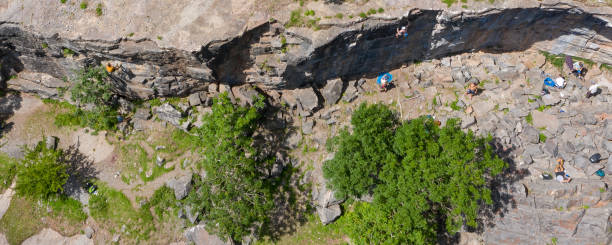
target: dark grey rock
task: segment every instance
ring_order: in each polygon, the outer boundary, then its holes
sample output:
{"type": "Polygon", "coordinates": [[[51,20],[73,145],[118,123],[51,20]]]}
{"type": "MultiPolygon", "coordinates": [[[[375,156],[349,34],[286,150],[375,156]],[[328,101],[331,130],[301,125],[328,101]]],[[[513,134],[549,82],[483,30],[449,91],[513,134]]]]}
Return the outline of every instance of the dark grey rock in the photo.
{"type": "Polygon", "coordinates": [[[315,126],[315,121],[311,119],[307,119],[303,121],[302,126],[302,133],[307,134],[311,134],[313,130],[314,124],[315,126]]]}
{"type": "Polygon", "coordinates": [[[136,111],[135,115],[134,113],[134,118],[137,119],[144,120],[148,120],[151,116],[151,112],[149,108],[138,108],[136,111]]]}
{"type": "Polygon", "coordinates": [[[218,236],[211,234],[207,232],[204,224],[200,224],[193,227],[189,228],[185,230],[184,235],[187,241],[196,245],[231,245],[234,244],[230,241],[225,241],[221,240],[218,236]]]}
{"type": "Polygon", "coordinates": [[[47,136],[45,140],[46,144],[46,148],[54,150],[57,149],[58,144],[59,140],[59,138],[55,136],[47,136]]]}
{"type": "Polygon", "coordinates": [[[241,105],[253,105],[258,97],[260,96],[260,93],[251,85],[242,85],[244,86],[240,86],[232,88],[233,94],[238,98],[241,105]]]}
{"type": "Polygon", "coordinates": [[[293,149],[297,147],[302,138],[301,134],[298,132],[293,132],[295,133],[291,133],[286,139],[284,143],[284,145],[290,149],[293,149]]]}
{"type": "Polygon", "coordinates": [[[340,206],[336,204],[329,207],[321,207],[317,206],[316,209],[320,219],[323,224],[326,225],[331,223],[336,219],[342,214],[340,206]]]}
{"type": "Polygon", "coordinates": [[[173,178],[171,179],[166,182],[166,186],[174,190],[175,197],[177,200],[181,200],[186,197],[191,190],[192,186],[192,174],[188,174],[177,178],[173,178]]]}
{"type": "Polygon", "coordinates": [[[463,73],[460,69],[453,69],[451,72],[451,76],[453,80],[453,82],[456,82],[461,84],[465,84],[466,80],[467,80],[463,73]]]}
{"type": "Polygon", "coordinates": [[[84,232],[85,236],[89,239],[91,239],[94,233],[93,227],[92,229],[90,226],[86,226],[88,227],[85,227],[84,232]]]}
{"type": "Polygon", "coordinates": [[[321,91],[321,94],[324,100],[324,102],[326,106],[330,106],[336,104],[342,95],[342,92],[343,84],[342,80],[338,78],[339,79],[328,80],[325,86],[321,91]]]}
{"type": "Polygon", "coordinates": [[[467,128],[475,124],[476,122],[476,120],[474,116],[466,115],[465,116],[461,118],[461,128],[467,128]]]}
{"type": "Polygon", "coordinates": [[[349,85],[345,91],[342,97],[342,101],[349,103],[353,101],[353,100],[357,98],[357,92],[358,92],[356,87],[352,86],[349,85]]]}
{"type": "Polygon", "coordinates": [[[590,164],[588,158],[585,157],[581,155],[575,155],[573,161],[573,166],[579,169],[586,169],[587,165],[590,164]]]}
{"type": "Polygon", "coordinates": [[[160,120],[168,122],[177,127],[181,126],[180,120],[182,116],[182,113],[176,109],[170,104],[166,103],[158,107],[154,108],[154,112],[160,120]]]}
{"type": "Polygon", "coordinates": [[[198,212],[195,210],[192,209],[194,208],[190,205],[186,205],[185,208],[185,214],[188,220],[194,225],[198,217],[198,212]]]}
{"type": "Polygon", "coordinates": [[[528,143],[537,144],[539,141],[539,131],[534,128],[530,126],[528,126],[524,128],[523,131],[520,136],[524,143],[528,143]]]}
{"type": "Polygon", "coordinates": [[[304,111],[306,116],[307,115],[311,115],[313,111],[319,107],[319,101],[317,96],[313,88],[309,87],[310,88],[298,89],[296,92],[296,99],[299,104],[301,107],[302,111],[304,111]]]}
{"type": "Polygon", "coordinates": [[[188,98],[190,106],[196,106],[200,105],[202,101],[201,100],[200,93],[194,93],[190,95],[189,96],[188,98]]]}

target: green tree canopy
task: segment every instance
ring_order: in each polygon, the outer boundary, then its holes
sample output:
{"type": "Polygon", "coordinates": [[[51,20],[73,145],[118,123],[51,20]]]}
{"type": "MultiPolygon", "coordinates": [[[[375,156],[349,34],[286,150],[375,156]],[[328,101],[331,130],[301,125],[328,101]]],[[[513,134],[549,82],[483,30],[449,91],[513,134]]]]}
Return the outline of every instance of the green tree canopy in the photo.
{"type": "Polygon", "coordinates": [[[200,181],[196,181],[196,186],[188,198],[203,213],[201,217],[209,230],[227,238],[237,241],[250,234],[253,229],[268,222],[269,211],[273,208],[272,185],[269,179],[265,175],[265,170],[271,168],[274,160],[260,155],[257,148],[253,144],[252,136],[259,124],[261,117],[258,110],[263,108],[263,101],[260,97],[253,107],[242,107],[232,104],[225,92],[219,98],[214,100],[211,113],[204,116],[203,121],[203,126],[195,131],[199,138],[203,148],[203,161],[199,164],[206,172],[206,176],[200,181]]]}
{"type": "Polygon", "coordinates": [[[25,148],[25,155],[17,174],[16,190],[18,194],[29,197],[36,198],[49,199],[55,195],[59,194],[63,191],[63,187],[69,176],[67,172],[67,165],[62,161],[64,152],[61,150],[49,149],[44,141],[40,141],[33,149],[25,148]]]}
{"type": "Polygon", "coordinates": [[[380,114],[372,113],[361,114],[370,107],[362,105],[356,112],[352,122],[356,130],[351,134],[343,132],[335,140],[339,145],[334,159],[326,162],[323,168],[332,188],[338,191],[343,191],[348,187],[347,183],[360,183],[355,178],[376,179],[374,191],[374,200],[371,204],[359,203],[347,216],[345,231],[356,243],[375,244],[428,244],[435,243],[441,229],[454,234],[464,223],[472,227],[476,227],[478,210],[483,205],[492,203],[488,180],[497,175],[506,167],[506,163],[496,156],[490,144],[491,138],[476,137],[472,132],[462,132],[456,119],[449,119],[444,127],[437,126],[432,119],[424,117],[404,122],[394,130],[395,125],[385,125],[388,132],[368,135],[356,129],[367,125],[356,126],[356,117],[364,124],[369,124],[375,127],[380,114]],[[374,142],[389,142],[386,152],[368,151],[368,146],[362,144],[357,147],[350,145],[365,139],[374,142]],[[361,167],[367,164],[359,157],[366,154],[373,159],[384,159],[373,166],[361,167]],[[350,168],[362,168],[357,175],[350,168]],[[346,149],[354,151],[349,154],[346,149]]]}
{"type": "Polygon", "coordinates": [[[369,189],[379,182],[378,177],[378,172],[385,164],[398,161],[392,151],[393,130],[397,123],[397,119],[393,112],[386,106],[379,104],[368,105],[362,104],[354,113],[351,120],[354,129],[352,134],[346,129],[342,130],[339,136],[334,138],[328,142],[328,150],[335,151],[335,157],[323,166],[323,173],[337,192],[340,197],[354,196],[358,197],[366,193],[369,189]]]}

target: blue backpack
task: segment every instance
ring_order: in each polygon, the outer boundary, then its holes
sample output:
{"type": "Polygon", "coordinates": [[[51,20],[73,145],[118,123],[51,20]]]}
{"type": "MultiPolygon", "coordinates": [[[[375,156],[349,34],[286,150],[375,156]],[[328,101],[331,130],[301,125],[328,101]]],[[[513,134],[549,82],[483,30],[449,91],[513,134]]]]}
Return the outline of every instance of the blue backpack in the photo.
{"type": "Polygon", "coordinates": [[[600,169],[594,173],[600,177],[604,177],[605,176],[605,172],[601,169],[600,169]]]}
{"type": "Polygon", "coordinates": [[[544,84],[548,86],[555,87],[556,85],[556,83],[549,77],[548,77],[544,80],[544,84]]]}

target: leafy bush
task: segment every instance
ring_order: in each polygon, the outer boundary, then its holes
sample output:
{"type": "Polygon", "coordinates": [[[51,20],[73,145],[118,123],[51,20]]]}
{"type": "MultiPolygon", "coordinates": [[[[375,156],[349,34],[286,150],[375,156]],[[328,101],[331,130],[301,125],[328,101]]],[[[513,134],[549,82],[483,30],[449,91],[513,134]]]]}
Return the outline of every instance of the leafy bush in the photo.
{"type": "Polygon", "coordinates": [[[359,197],[367,192],[370,188],[379,183],[377,175],[382,166],[390,162],[397,162],[391,150],[393,134],[393,130],[396,125],[397,121],[396,117],[388,107],[380,104],[375,104],[371,105],[361,104],[352,116],[351,123],[354,126],[352,135],[347,129],[342,130],[339,135],[328,142],[328,151],[335,151],[335,157],[323,165],[323,172],[325,177],[334,188],[340,197],[355,196],[359,197]]]}
{"type": "Polygon", "coordinates": [[[86,2],[81,2],[80,4],[80,8],[83,9],[87,9],[88,5],[88,3],[86,2]]]}
{"type": "Polygon", "coordinates": [[[71,99],[81,104],[92,104],[97,105],[106,104],[110,104],[112,96],[111,85],[108,81],[105,81],[107,74],[102,66],[95,67],[91,67],[80,70],[76,72],[76,80],[71,90],[71,99]]]}
{"type": "Polygon", "coordinates": [[[32,149],[26,147],[24,158],[17,174],[16,190],[19,195],[36,198],[48,199],[57,195],[63,191],[63,186],[66,182],[68,178],[67,165],[61,160],[63,156],[63,150],[48,149],[45,141],[41,141],[32,149]]]}
{"type": "Polygon", "coordinates": [[[0,193],[3,193],[5,189],[7,189],[12,183],[17,172],[17,161],[14,159],[2,153],[0,153],[0,193]]]}
{"type": "Polygon", "coordinates": [[[437,126],[432,119],[424,117],[404,122],[400,126],[385,105],[376,105],[368,106],[363,104],[355,112],[351,122],[354,128],[352,135],[346,130],[332,140],[335,152],[335,158],[324,163],[323,170],[331,188],[338,191],[339,195],[360,196],[368,190],[373,190],[374,200],[371,204],[356,204],[353,212],[348,213],[345,231],[356,243],[371,244],[430,244],[436,242],[440,229],[454,234],[465,224],[471,227],[477,227],[476,217],[481,204],[493,204],[487,184],[488,179],[501,173],[506,164],[494,154],[489,138],[475,137],[471,131],[466,133],[461,130],[456,119],[449,119],[444,127],[437,126]]]}
{"type": "Polygon", "coordinates": [[[250,234],[252,229],[258,230],[256,226],[267,224],[269,213],[273,207],[272,188],[271,179],[267,178],[266,174],[271,168],[274,161],[259,154],[257,149],[253,145],[252,135],[260,123],[260,115],[258,110],[263,108],[263,98],[259,98],[253,107],[242,107],[232,104],[226,93],[222,93],[220,97],[214,100],[211,113],[203,116],[203,126],[194,132],[200,137],[199,146],[203,147],[204,158],[199,164],[208,174],[201,181],[196,179],[193,189],[186,201],[206,215],[200,216],[209,230],[222,236],[237,241],[250,234]]]}
{"type": "Polygon", "coordinates": [[[102,8],[102,4],[98,4],[96,8],[96,14],[97,16],[101,16],[103,13],[102,8]]]}
{"type": "Polygon", "coordinates": [[[51,100],[44,101],[54,104],[68,110],[68,112],[56,115],[55,122],[56,126],[75,126],[88,127],[96,131],[103,130],[107,130],[111,131],[116,129],[116,124],[118,123],[116,106],[112,101],[112,85],[106,80],[107,74],[102,66],[97,67],[90,67],[76,72],[76,80],[71,90],[71,98],[80,105],[90,104],[94,107],[90,110],[85,110],[79,107],[70,104],[66,102],[59,102],[51,100]]]}
{"type": "Polygon", "coordinates": [[[162,219],[166,213],[170,210],[176,209],[178,207],[176,201],[177,203],[176,197],[175,199],[174,191],[170,188],[165,185],[155,191],[153,195],[150,199],[147,205],[151,207],[158,219],[162,219]]]}

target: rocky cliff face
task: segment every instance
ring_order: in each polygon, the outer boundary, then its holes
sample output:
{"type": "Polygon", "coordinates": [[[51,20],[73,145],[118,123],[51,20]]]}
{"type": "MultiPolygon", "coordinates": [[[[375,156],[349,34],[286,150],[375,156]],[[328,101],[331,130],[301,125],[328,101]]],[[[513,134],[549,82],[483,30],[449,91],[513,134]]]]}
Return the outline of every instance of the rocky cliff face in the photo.
{"type": "MultiPolygon", "coordinates": [[[[479,12],[463,12],[455,13],[438,10],[411,9],[405,16],[386,18],[368,17],[349,22],[321,22],[319,31],[303,28],[287,28],[273,20],[255,27],[233,38],[212,41],[202,45],[201,50],[192,52],[171,48],[161,48],[153,41],[146,39],[135,40],[123,38],[114,41],[69,39],[55,35],[47,37],[26,30],[15,23],[0,22],[0,44],[2,55],[2,74],[5,79],[23,70],[35,73],[44,73],[61,80],[80,67],[110,62],[122,67],[113,77],[117,84],[118,92],[130,98],[145,98],[172,96],[185,96],[196,91],[205,90],[209,83],[220,83],[232,85],[250,83],[265,90],[278,89],[291,89],[322,83],[332,78],[372,75],[417,61],[440,58],[457,53],[480,51],[495,52],[519,51],[534,47],[553,53],[562,53],[581,57],[608,64],[612,59],[612,27],[601,14],[590,14],[578,8],[559,5],[529,8],[489,9],[479,12]],[[395,29],[401,26],[407,26],[409,35],[405,38],[394,38],[395,29]]],[[[53,90],[61,84],[57,80],[49,87],[38,74],[9,82],[12,88],[24,91],[44,91],[45,96],[54,95],[53,90]]]]}

